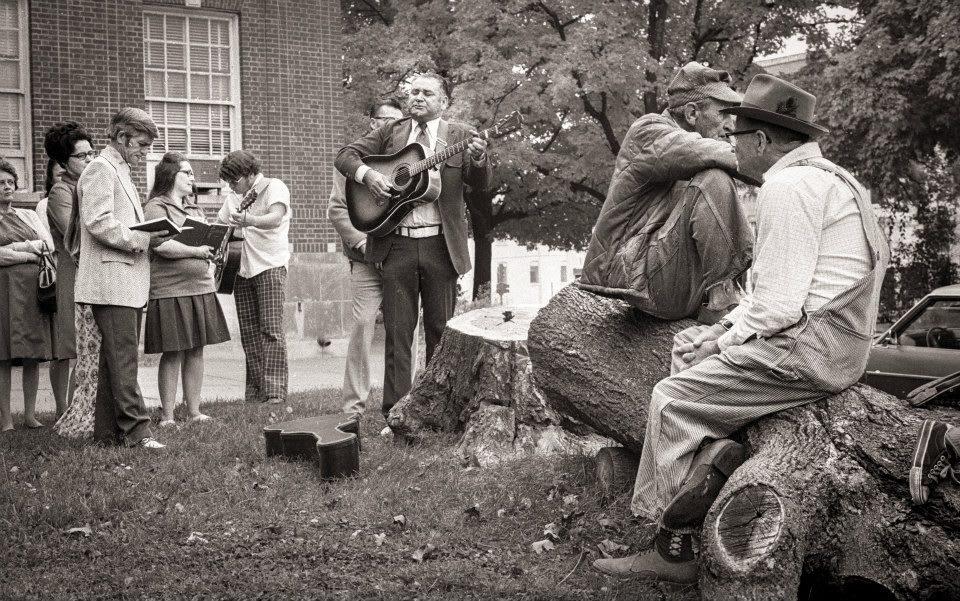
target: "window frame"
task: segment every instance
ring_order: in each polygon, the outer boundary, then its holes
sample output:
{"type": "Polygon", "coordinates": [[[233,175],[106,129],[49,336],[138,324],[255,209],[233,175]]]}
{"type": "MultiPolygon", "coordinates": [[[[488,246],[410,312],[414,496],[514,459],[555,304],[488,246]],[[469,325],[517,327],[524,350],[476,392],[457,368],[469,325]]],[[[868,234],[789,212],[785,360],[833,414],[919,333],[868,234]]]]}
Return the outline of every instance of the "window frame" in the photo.
{"type": "Polygon", "coordinates": [[[18,190],[33,191],[33,161],[32,116],[30,65],[30,41],[28,0],[16,0],[18,13],[19,73],[20,88],[0,88],[0,93],[9,94],[15,94],[20,96],[20,133],[21,149],[5,148],[0,149],[3,157],[24,160],[24,169],[18,190]]]}
{"type": "MultiPolygon", "coordinates": [[[[155,102],[209,106],[214,105],[228,107],[230,119],[230,150],[242,149],[242,111],[240,55],[239,20],[236,14],[224,12],[199,10],[182,7],[151,7],[143,9],[144,32],[142,36],[144,47],[144,59],[142,69],[142,75],[144,79],[144,103],[155,102]],[[146,82],[148,70],[146,59],[146,46],[149,41],[160,41],[148,37],[149,33],[146,23],[147,16],[158,16],[163,18],[170,16],[187,19],[194,18],[216,19],[227,22],[228,30],[230,65],[229,73],[231,101],[182,99],[171,99],[167,97],[148,96],[146,92],[146,82]]],[[[186,160],[218,160],[226,155],[200,154],[189,152],[191,127],[188,119],[186,124],[188,152],[184,153],[186,160]]],[[[152,151],[147,155],[148,179],[152,180],[152,167],[159,162],[166,150],[152,151]]],[[[186,78],[188,89],[190,85],[190,43],[188,30],[184,45],[184,58],[186,78]]],[[[164,65],[165,78],[168,70],[164,65]]],[[[164,44],[169,41],[164,37],[164,44]]]]}

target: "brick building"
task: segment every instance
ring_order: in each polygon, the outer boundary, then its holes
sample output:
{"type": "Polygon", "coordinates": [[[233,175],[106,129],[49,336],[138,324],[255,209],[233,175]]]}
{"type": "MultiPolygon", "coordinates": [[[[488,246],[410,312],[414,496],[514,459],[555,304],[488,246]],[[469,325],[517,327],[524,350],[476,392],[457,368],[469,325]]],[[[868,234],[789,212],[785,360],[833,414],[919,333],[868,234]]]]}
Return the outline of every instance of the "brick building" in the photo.
{"type": "Polygon", "coordinates": [[[24,206],[42,196],[47,161],[43,149],[43,133],[50,124],[67,119],[81,122],[102,144],[110,115],[123,106],[143,107],[153,116],[161,132],[146,167],[135,175],[144,195],[152,179],[152,168],[166,150],[185,152],[195,169],[203,206],[214,210],[220,205],[217,163],[228,151],[243,147],[262,157],[265,175],[281,178],[291,189],[293,212],[290,235],[294,253],[290,276],[291,326],[304,334],[335,334],[343,328],[346,264],[335,250],[338,239],[325,217],[334,156],[340,144],[342,63],[340,5],[338,0],[93,0],[0,0],[0,153],[20,168],[24,206]]]}

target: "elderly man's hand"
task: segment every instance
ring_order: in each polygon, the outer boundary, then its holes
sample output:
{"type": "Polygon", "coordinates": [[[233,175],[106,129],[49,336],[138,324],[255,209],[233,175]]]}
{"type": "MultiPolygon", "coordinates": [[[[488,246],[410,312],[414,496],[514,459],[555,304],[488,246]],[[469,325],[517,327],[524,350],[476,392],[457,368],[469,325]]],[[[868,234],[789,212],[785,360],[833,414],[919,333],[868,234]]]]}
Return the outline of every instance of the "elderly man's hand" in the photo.
{"type": "Polygon", "coordinates": [[[485,138],[480,136],[479,132],[471,129],[471,138],[467,145],[472,159],[476,162],[481,162],[485,157],[486,151],[488,146],[488,142],[485,138]]]}
{"type": "Polygon", "coordinates": [[[679,371],[687,369],[696,365],[712,355],[719,354],[720,350],[717,341],[724,330],[715,328],[707,328],[702,331],[692,342],[677,346],[677,352],[681,353],[681,357],[683,364],[679,371]]]}

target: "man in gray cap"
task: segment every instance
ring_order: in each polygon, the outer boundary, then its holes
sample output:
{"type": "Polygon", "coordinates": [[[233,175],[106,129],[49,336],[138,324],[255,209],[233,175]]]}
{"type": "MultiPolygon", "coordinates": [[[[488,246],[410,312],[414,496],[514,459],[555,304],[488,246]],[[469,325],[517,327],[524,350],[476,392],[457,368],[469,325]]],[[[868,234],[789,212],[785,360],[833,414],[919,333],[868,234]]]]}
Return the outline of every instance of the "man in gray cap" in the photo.
{"type": "MultiPolygon", "coordinates": [[[[741,105],[724,111],[736,116],[736,130],[727,134],[734,142],[741,172],[764,182],[758,194],[757,246],[752,268],[753,289],[738,306],[707,331],[700,330],[690,343],[679,347],[682,369],[657,384],[653,391],[632,505],[633,513],[658,523],[654,549],[641,554],[594,562],[596,569],[615,576],[689,583],[697,580],[700,531],[710,507],[729,497],[729,490],[718,500],[725,482],[744,459],[744,448],[726,437],[762,417],[827,397],[855,383],[863,373],[876,320],[880,288],[889,258],[887,242],[872,209],[867,191],[848,172],[825,159],[813,137],[828,131],[814,122],[815,97],[792,84],[764,73],[751,80],[741,105]]],[[[933,449],[919,450],[917,482],[929,477],[928,459],[940,451],[946,428],[940,427],[933,449]]]]}
{"type": "Polygon", "coordinates": [[[606,198],[591,237],[579,286],[594,293],[624,299],[644,312],[663,319],[698,317],[705,323],[712,323],[739,299],[731,282],[749,267],[753,236],[729,174],[737,172],[737,161],[731,145],[722,136],[733,127],[733,117],[721,113],[722,109],[739,105],[742,97],[731,88],[729,74],[692,62],[681,68],[668,88],[668,107],[662,114],[648,114],[635,121],[623,140],[606,198]]]}

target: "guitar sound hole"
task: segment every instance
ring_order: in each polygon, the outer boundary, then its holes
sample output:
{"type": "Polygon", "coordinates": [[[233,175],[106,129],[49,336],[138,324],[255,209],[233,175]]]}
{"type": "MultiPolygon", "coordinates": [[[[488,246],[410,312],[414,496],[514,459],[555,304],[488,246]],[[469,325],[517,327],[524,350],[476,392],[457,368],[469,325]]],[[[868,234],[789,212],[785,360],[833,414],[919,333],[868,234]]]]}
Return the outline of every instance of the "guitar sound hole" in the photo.
{"type": "Polygon", "coordinates": [[[401,166],[395,171],[394,176],[394,185],[399,188],[404,188],[410,183],[411,179],[408,166],[401,166]]]}

